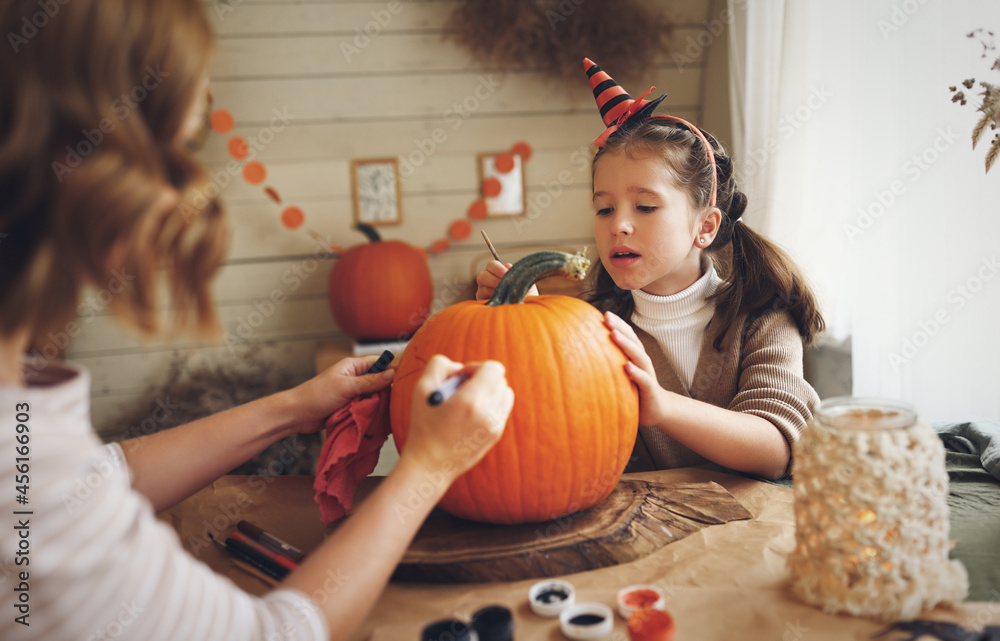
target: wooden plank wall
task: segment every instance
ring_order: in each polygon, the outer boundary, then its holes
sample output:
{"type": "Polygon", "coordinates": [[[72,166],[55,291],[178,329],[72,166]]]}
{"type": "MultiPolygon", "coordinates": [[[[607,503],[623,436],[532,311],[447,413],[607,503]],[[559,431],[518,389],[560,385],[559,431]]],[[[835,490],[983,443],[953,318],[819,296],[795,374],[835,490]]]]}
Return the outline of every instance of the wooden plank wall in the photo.
{"type": "MultiPolygon", "coordinates": [[[[342,45],[356,45],[355,38],[390,2],[374,1],[213,0],[204,3],[219,36],[211,71],[216,106],[231,111],[237,124],[233,134],[258,140],[258,158],[268,169],[266,184],[277,190],[285,203],[298,205],[306,214],[305,228],[290,232],[279,223],[280,207],[257,188],[228,173],[227,136],[212,135],[201,155],[221,188],[233,230],[230,256],[213,284],[225,333],[248,336],[244,346],[141,340],[122,331],[105,311],[92,317],[71,344],[68,357],[90,368],[93,378],[92,412],[97,430],[108,438],[124,431],[115,418],[150,387],[160,383],[176,353],[191,355],[194,363],[240,358],[242,348],[253,345],[268,362],[302,380],[312,374],[316,342],[341,336],[325,302],[329,265],[320,244],[302,230],[307,227],[343,246],[363,241],[350,227],[352,216],[349,168],[352,158],[396,156],[402,161],[402,225],[381,228],[385,235],[426,247],[442,236],[478,196],[476,154],[508,150],[517,140],[530,142],[535,153],[525,167],[529,216],[475,222],[473,236],[429,260],[435,283],[435,309],[472,295],[473,274],[488,260],[478,229],[485,229],[505,259],[513,260],[539,246],[577,248],[592,244],[588,144],[603,129],[582,72],[577,88],[561,87],[534,71],[499,73],[475,67],[467,53],[445,37],[444,25],[454,1],[403,2],[365,46],[348,55],[342,45]],[[276,288],[286,301],[272,307],[264,302],[276,288]]],[[[689,51],[683,66],[665,55],[645,87],[626,87],[636,95],[652,83],[667,93],[670,112],[699,122],[704,81],[704,48],[690,46],[713,18],[710,0],[651,0],[678,24],[673,41],[689,51]]]]}

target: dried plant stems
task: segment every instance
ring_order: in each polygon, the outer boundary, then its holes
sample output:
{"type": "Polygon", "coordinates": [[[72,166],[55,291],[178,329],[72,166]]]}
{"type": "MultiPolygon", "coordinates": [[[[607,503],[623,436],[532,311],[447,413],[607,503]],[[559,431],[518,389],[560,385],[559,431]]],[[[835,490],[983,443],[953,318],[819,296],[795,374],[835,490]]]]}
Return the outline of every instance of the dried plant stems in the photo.
{"type": "Polygon", "coordinates": [[[591,57],[605,68],[615,70],[615,76],[625,80],[646,77],[657,56],[667,50],[672,24],[662,11],[638,0],[617,0],[613,2],[560,2],[552,0],[507,0],[500,2],[465,1],[457,4],[446,25],[449,38],[466,48],[481,67],[499,71],[538,70],[552,78],[578,85],[582,57],[591,57]]]}

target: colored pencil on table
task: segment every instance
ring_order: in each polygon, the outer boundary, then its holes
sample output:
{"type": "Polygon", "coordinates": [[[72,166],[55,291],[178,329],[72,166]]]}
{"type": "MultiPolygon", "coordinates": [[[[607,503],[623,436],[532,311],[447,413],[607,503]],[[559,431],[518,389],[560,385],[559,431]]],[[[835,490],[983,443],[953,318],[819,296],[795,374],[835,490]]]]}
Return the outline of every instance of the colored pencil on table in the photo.
{"type": "Polygon", "coordinates": [[[241,560],[253,566],[269,576],[277,580],[284,579],[290,571],[269,558],[261,555],[248,545],[228,537],[224,542],[226,549],[241,560]]]}
{"type": "Polygon", "coordinates": [[[237,530],[242,532],[253,540],[277,553],[287,557],[297,563],[301,563],[305,557],[305,553],[268,532],[256,525],[244,520],[237,522],[237,530]]]}
{"type": "Polygon", "coordinates": [[[298,563],[289,558],[270,549],[255,541],[241,531],[237,530],[230,535],[231,539],[245,545],[263,557],[288,570],[292,571],[298,568],[298,563]]]}
{"type": "Polygon", "coordinates": [[[273,587],[279,585],[279,581],[267,575],[249,564],[237,558],[232,558],[231,561],[233,565],[273,587]]]}
{"type": "Polygon", "coordinates": [[[283,579],[289,573],[288,569],[263,556],[245,544],[230,538],[221,541],[209,533],[209,538],[214,542],[225,548],[229,553],[237,559],[247,564],[276,581],[283,579]]]}

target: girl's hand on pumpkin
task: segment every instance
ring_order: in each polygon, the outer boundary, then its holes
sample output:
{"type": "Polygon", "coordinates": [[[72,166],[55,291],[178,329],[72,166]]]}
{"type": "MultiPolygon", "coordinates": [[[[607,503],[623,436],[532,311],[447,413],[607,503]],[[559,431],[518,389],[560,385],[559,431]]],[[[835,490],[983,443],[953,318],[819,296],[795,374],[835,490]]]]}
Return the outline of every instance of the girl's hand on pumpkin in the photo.
{"type": "Polygon", "coordinates": [[[514,401],[514,392],[506,382],[504,366],[495,360],[461,365],[439,354],[429,360],[413,391],[411,427],[402,456],[418,463],[429,473],[446,475],[448,484],[478,462],[501,437],[514,401]],[[429,405],[427,399],[448,377],[460,373],[470,377],[451,398],[436,406],[429,405]]]}
{"type": "Polygon", "coordinates": [[[323,428],[327,418],[354,398],[361,395],[377,392],[387,387],[393,379],[395,371],[392,367],[380,373],[365,374],[369,367],[379,358],[376,354],[364,357],[346,358],[338,362],[311,379],[288,391],[292,399],[291,406],[295,408],[294,431],[298,433],[307,434],[318,431],[323,428]]]}
{"type": "MultiPolygon", "coordinates": [[[[492,297],[496,287],[505,273],[509,270],[512,265],[511,263],[502,264],[498,261],[494,260],[488,263],[485,268],[477,274],[476,281],[477,285],[476,300],[487,300],[492,297]]],[[[536,286],[532,285],[528,292],[527,296],[537,296],[539,293],[536,286]]]]}
{"type": "Polygon", "coordinates": [[[606,312],[604,322],[611,332],[612,338],[630,360],[625,366],[625,371],[638,388],[639,394],[639,420],[641,424],[654,426],[660,424],[668,414],[666,406],[668,393],[660,386],[651,360],[633,328],[619,317],[611,312],[606,312]]]}

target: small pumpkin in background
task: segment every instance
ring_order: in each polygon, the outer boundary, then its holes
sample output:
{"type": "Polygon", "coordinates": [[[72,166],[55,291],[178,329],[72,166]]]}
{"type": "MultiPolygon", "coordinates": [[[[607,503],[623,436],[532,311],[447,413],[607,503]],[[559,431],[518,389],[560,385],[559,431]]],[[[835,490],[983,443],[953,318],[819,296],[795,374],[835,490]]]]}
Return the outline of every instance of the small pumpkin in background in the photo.
{"type": "Polygon", "coordinates": [[[433,295],[433,288],[425,251],[401,241],[383,240],[373,227],[359,223],[354,227],[367,236],[370,242],[349,248],[337,259],[330,271],[328,285],[328,298],[333,316],[341,331],[358,340],[400,340],[408,338],[423,324],[429,314],[433,295]]]}
{"type": "Polygon", "coordinates": [[[607,497],[614,489],[632,452],[638,428],[638,393],[624,369],[627,358],[613,341],[600,313],[592,305],[573,297],[558,295],[524,296],[534,282],[558,272],[582,280],[591,261],[582,256],[549,251],[532,254],[517,262],[503,277],[490,301],[463,301],[432,315],[409,341],[396,372],[391,399],[392,430],[397,448],[405,449],[414,386],[430,357],[440,352],[458,363],[493,359],[505,364],[507,381],[515,393],[514,406],[501,439],[477,465],[456,480],[438,506],[454,516],[477,521],[509,524],[546,521],[590,507],[607,497]]]}

